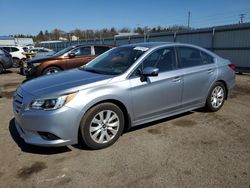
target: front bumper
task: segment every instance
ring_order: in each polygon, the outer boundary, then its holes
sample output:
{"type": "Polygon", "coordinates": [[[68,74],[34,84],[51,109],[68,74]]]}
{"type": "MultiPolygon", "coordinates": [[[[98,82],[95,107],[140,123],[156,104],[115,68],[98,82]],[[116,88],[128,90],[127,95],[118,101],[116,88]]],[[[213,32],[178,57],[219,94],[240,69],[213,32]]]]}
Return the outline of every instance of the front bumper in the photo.
{"type": "Polygon", "coordinates": [[[27,78],[34,77],[36,76],[37,68],[35,66],[31,66],[29,67],[24,67],[23,69],[23,73],[27,78]]]}
{"type": "Polygon", "coordinates": [[[27,77],[28,78],[37,76],[36,75],[37,71],[37,67],[31,64],[29,64],[26,62],[22,62],[22,64],[20,66],[20,74],[21,74],[27,77]]]}
{"type": "Polygon", "coordinates": [[[36,110],[25,110],[28,100],[24,100],[21,107],[17,105],[15,101],[20,100],[15,97],[13,101],[13,110],[15,117],[15,121],[16,127],[20,135],[26,143],[34,145],[45,146],[64,146],[78,143],[78,132],[80,121],[78,119],[79,115],[79,111],[75,109],[65,106],[57,110],[50,111],[36,110]],[[46,133],[55,135],[57,139],[46,139],[39,133],[46,133]]]}
{"type": "Polygon", "coordinates": [[[50,141],[42,139],[42,138],[36,131],[24,130],[20,124],[15,120],[15,122],[16,128],[20,136],[24,139],[25,143],[26,143],[39,146],[53,146],[55,147],[64,146],[68,145],[73,144],[70,140],[62,140],[64,139],[52,140],[50,141]]]}

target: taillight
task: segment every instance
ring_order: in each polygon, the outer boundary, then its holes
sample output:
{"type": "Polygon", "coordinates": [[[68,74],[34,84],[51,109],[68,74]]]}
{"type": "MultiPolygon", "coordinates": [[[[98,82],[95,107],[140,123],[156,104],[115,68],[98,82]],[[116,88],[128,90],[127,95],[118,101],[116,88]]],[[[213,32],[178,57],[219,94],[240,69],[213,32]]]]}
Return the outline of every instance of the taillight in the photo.
{"type": "Polygon", "coordinates": [[[232,64],[228,64],[228,65],[231,69],[235,71],[235,65],[231,63],[232,64]]]}

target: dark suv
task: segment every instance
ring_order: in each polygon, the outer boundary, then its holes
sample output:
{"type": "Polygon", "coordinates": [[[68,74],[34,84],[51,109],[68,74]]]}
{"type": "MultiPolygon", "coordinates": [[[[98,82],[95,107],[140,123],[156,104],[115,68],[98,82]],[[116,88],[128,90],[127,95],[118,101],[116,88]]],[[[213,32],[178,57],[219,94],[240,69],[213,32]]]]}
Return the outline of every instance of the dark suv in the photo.
{"type": "Polygon", "coordinates": [[[41,58],[35,58],[31,60],[30,60],[23,64],[20,71],[25,75],[28,77],[35,77],[43,75],[46,75],[54,73],[65,70],[66,69],[70,69],[79,67],[87,63],[96,57],[104,52],[105,52],[113,47],[114,46],[102,45],[92,45],[88,44],[90,45],[83,45],[71,46],[60,51],[52,55],[43,57],[41,58]]]}
{"type": "Polygon", "coordinates": [[[12,60],[12,56],[6,51],[0,48],[0,74],[6,69],[11,68],[13,64],[12,60]]]}

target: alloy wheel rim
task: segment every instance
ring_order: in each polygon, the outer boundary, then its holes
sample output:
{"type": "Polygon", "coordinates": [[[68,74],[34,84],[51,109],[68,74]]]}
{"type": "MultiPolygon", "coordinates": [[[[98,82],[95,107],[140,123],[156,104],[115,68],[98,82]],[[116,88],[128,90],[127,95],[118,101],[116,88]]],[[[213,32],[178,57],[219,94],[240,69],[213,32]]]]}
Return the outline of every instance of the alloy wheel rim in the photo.
{"type": "Polygon", "coordinates": [[[55,73],[59,72],[57,71],[59,70],[52,69],[50,70],[48,70],[47,74],[46,72],[47,75],[55,73]]]}
{"type": "Polygon", "coordinates": [[[120,126],[120,122],[118,116],[114,111],[110,110],[104,110],[95,115],[90,124],[90,127],[89,132],[91,137],[93,141],[97,143],[102,144],[109,142],[117,135],[120,126]]]}
{"type": "Polygon", "coordinates": [[[219,108],[222,104],[224,100],[224,91],[222,87],[221,86],[217,86],[213,89],[211,97],[211,104],[213,107],[214,108],[219,108]]]}

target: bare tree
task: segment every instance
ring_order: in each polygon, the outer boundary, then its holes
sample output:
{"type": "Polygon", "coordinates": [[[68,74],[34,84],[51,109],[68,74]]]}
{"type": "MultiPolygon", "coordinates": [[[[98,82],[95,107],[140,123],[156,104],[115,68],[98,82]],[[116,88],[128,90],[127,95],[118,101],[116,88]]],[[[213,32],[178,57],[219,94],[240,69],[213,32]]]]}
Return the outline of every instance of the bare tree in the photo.
{"type": "Polygon", "coordinates": [[[57,29],[52,30],[51,33],[51,39],[54,40],[58,40],[60,36],[61,37],[65,35],[65,32],[62,30],[55,28],[57,29]]]}

